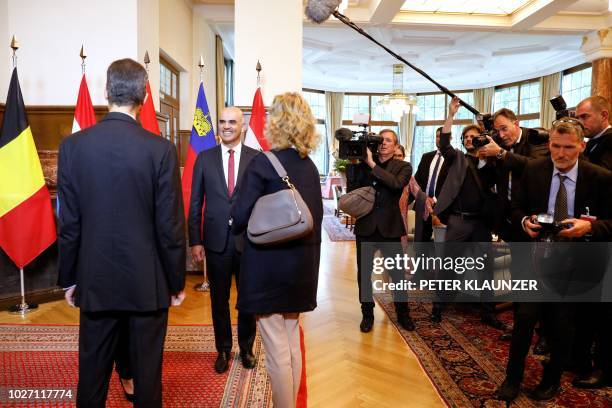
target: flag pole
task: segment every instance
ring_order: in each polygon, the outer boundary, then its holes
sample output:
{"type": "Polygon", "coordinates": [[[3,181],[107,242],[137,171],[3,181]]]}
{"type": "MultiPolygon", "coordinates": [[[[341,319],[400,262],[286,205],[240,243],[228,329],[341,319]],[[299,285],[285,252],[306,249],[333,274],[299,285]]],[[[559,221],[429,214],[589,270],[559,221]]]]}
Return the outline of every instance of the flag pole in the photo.
{"type": "MultiPolygon", "coordinates": [[[[197,291],[202,292],[206,292],[210,290],[210,286],[208,281],[207,274],[206,262],[203,262],[203,273],[204,277],[203,282],[195,285],[194,288],[197,291]]],[[[199,75],[200,83],[204,82],[203,81],[203,74],[204,64],[203,57],[204,56],[200,55],[200,59],[198,64],[199,70],[199,75]]]]}
{"type": "Polygon", "coordinates": [[[260,74],[261,70],[262,72],[262,67],[259,60],[258,60],[256,65],[257,77],[257,86],[259,89],[260,85],[260,79],[261,81],[260,74]]]}
{"type": "Polygon", "coordinates": [[[150,59],[149,54],[147,49],[145,52],[144,59],[145,68],[148,75],[149,72],[149,67],[150,59]]]}
{"type": "MultiPolygon", "coordinates": [[[[39,307],[35,304],[30,304],[26,303],[25,298],[24,273],[23,268],[20,268],[20,281],[21,299],[21,303],[17,305],[13,306],[9,308],[9,313],[16,314],[24,315],[39,307]]],[[[13,51],[12,59],[13,61],[13,68],[16,68],[17,58],[16,53],[19,47],[19,44],[14,34],[10,46],[13,51]]]]}
{"type": "Polygon", "coordinates": [[[83,43],[79,54],[82,60],[82,65],[81,63],[82,69],[82,74],[85,75],[86,68],[86,64],[85,60],[87,57],[87,55],[84,50],[84,46],[83,43]]]}

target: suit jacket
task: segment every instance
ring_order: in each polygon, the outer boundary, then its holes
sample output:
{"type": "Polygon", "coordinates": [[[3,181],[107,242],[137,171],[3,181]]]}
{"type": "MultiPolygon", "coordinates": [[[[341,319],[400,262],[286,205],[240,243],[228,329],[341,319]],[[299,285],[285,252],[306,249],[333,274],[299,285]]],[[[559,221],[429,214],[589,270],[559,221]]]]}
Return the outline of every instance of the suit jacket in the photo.
{"type": "MultiPolygon", "coordinates": [[[[316,167],[310,158],[301,158],[294,148],[273,151],[287,172],[291,182],[299,192],[309,209],[313,219],[313,231],[307,236],[278,245],[264,246],[253,244],[246,238],[241,263],[237,307],[242,313],[261,314],[312,311],[316,306],[323,211],[319,174],[316,167]]],[[[271,194],[287,187],[264,154],[258,154],[251,162],[244,175],[243,185],[231,212],[233,218],[232,233],[242,235],[247,228],[252,210],[257,200],[264,195],[271,194]]]]}
{"type": "MultiPolygon", "coordinates": [[[[512,203],[512,220],[514,225],[523,232],[523,240],[529,240],[528,236],[522,229],[522,223],[523,217],[548,212],[548,203],[552,177],[554,166],[551,159],[545,158],[529,162],[525,167],[518,192],[512,203]]],[[[586,160],[579,159],[574,205],[574,218],[579,218],[583,214],[587,214],[586,207],[589,207],[589,214],[597,217],[599,221],[610,220],[612,208],[612,172],[591,163],[586,160]]],[[[610,223],[597,222],[592,225],[593,230],[592,241],[605,241],[611,236],[610,223]]]]}
{"type": "Polygon", "coordinates": [[[377,229],[384,238],[399,238],[405,234],[405,229],[399,207],[399,202],[403,189],[409,182],[412,172],[412,166],[408,162],[392,159],[388,161],[385,169],[381,168],[376,158],[377,164],[372,170],[366,163],[353,164],[347,165],[347,186],[349,191],[366,186],[373,186],[376,191],[374,206],[372,212],[358,219],[355,224],[354,234],[361,236],[368,236],[373,234],[377,229]]]}
{"type": "Polygon", "coordinates": [[[170,295],[183,290],[185,261],[184,218],[178,162],[174,144],[143,129],[134,119],[123,113],[111,112],[98,124],[64,139],[60,145],[58,165],[59,226],[59,286],[66,287],[76,284],[76,302],[83,311],[152,311],[169,307],[170,295]]]}
{"type": "MultiPolygon", "coordinates": [[[[427,186],[429,179],[429,171],[431,164],[433,160],[436,155],[437,151],[432,151],[423,154],[420,162],[416,172],[414,176],[419,185],[423,191],[427,194],[427,186]]],[[[448,172],[449,164],[446,159],[440,168],[435,188],[435,196],[437,197],[440,193],[443,184],[446,179],[448,172]]]]}
{"type": "Polygon", "coordinates": [[[245,145],[242,146],[236,183],[233,194],[229,196],[223,165],[221,145],[217,145],[213,148],[204,151],[199,154],[194,165],[188,222],[189,230],[189,246],[202,245],[208,250],[221,253],[225,248],[229,232],[230,210],[238,195],[243,175],[250,162],[259,152],[245,145]],[[204,226],[202,229],[202,209],[204,205],[204,226]]]}
{"type": "Polygon", "coordinates": [[[609,128],[605,133],[595,140],[591,139],[588,143],[584,153],[591,163],[607,168],[608,170],[612,170],[612,128],[609,128]]]}

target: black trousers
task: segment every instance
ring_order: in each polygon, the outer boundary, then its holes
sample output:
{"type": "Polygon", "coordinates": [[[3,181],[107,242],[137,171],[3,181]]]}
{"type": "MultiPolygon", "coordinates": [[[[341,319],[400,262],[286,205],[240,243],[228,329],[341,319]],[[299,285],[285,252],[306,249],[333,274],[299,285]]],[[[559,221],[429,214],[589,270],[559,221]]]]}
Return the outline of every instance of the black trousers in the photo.
{"type": "Polygon", "coordinates": [[[130,360],[129,328],[126,322],[120,323],[118,343],[115,352],[115,369],[120,378],[125,379],[132,379],[133,377],[130,360]]]}
{"type": "Polygon", "coordinates": [[[121,326],[125,325],[129,333],[129,354],[131,358],[131,369],[133,374],[135,391],[135,407],[162,407],[162,370],[163,348],[167,327],[167,308],[150,312],[125,312],[121,311],[93,312],[80,311],[79,349],[79,378],[77,390],[77,407],[105,407],[114,358],[119,340],[121,326]]]}
{"type": "MultiPolygon", "coordinates": [[[[235,275],[236,285],[238,287],[240,272],[240,255],[235,246],[234,236],[229,230],[225,249],[221,252],[206,251],[206,262],[207,272],[210,288],[211,305],[216,347],[218,352],[230,352],[232,348],[232,336],[229,304],[232,276],[235,275]]],[[[238,312],[238,340],[240,351],[251,353],[256,333],[256,324],[254,315],[238,312]]]]}
{"type": "Polygon", "coordinates": [[[594,361],[594,368],[601,369],[608,378],[612,379],[612,303],[581,303],[576,305],[576,315],[575,319],[576,329],[572,354],[572,365],[581,373],[587,373],[592,370],[594,361]],[[591,354],[593,343],[595,343],[595,356],[591,354]]]}
{"type": "Polygon", "coordinates": [[[525,359],[529,351],[535,326],[539,320],[543,323],[543,330],[551,348],[550,360],[546,367],[542,381],[558,382],[564,369],[570,360],[574,331],[573,321],[575,309],[575,305],[571,303],[532,303],[514,302],[514,323],[509,353],[509,358],[506,370],[507,379],[517,384],[522,381],[525,367],[525,359]]]}
{"type": "MultiPolygon", "coordinates": [[[[366,236],[356,236],[357,277],[362,314],[365,316],[373,316],[374,305],[371,278],[373,267],[373,261],[376,250],[380,250],[383,257],[395,257],[396,254],[402,254],[401,238],[387,238],[382,236],[377,229],[372,235],[366,236]]],[[[407,300],[407,292],[393,291],[395,309],[398,316],[409,313],[409,308],[407,300]]],[[[398,282],[404,279],[404,271],[393,269],[390,271],[392,282],[398,282]]]]}

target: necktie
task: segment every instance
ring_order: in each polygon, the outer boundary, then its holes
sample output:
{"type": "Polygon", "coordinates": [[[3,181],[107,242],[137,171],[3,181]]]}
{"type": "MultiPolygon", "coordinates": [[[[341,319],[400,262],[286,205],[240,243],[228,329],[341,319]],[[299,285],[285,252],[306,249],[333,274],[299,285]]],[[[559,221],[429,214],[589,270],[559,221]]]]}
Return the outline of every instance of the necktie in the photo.
{"type": "Polygon", "coordinates": [[[564,183],[565,179],[568,177],[559,173],[558,174],[560,181],[559,188],[556,196],[554,210],[554,220],[558,222],[568,218],[567,199],[567,192],[564,183]]]}
{"type": "Polygon", "coordinates": [[[228,193],[230,197],[232,196],[234,189],[235,185],[234,184],[234,150],[230,149],[229,151],[228,170],[228,193]]]}
{"type": "Polygon", "coordinates": [[[587,142],[586,149],[586,154],[587,158],[596,148],[598,143],[598,140],[596,139],[591,139],[587,142]]]}
{"type": "Polygon", "coordinates": [[[434,197],[435,193],[435,188],[438,170],[439,168],[441,156],[438,152],[436,155],[436,160],[432,174],[429,184],[428,195],[430,197],[434,197]]]}

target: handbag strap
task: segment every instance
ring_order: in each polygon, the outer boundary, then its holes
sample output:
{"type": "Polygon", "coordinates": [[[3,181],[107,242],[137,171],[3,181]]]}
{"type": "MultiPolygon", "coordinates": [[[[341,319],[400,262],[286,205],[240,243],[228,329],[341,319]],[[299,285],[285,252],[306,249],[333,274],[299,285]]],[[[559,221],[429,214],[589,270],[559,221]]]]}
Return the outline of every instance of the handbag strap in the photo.
{"type": "Polygon", "coordinates": [[[270,151],[265,151],[267,152],[263,152],[266,156],[273,166],[276,172],[278,173],[279,177],[283,178],[288,177],[285,169],[280,162],[276,156],[270,151]]]}

